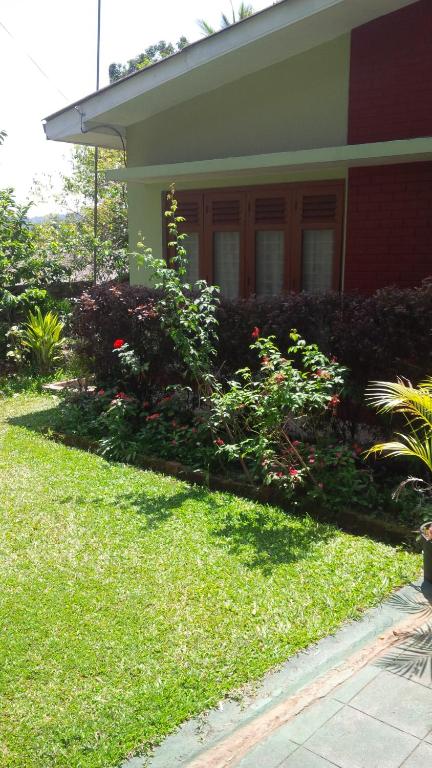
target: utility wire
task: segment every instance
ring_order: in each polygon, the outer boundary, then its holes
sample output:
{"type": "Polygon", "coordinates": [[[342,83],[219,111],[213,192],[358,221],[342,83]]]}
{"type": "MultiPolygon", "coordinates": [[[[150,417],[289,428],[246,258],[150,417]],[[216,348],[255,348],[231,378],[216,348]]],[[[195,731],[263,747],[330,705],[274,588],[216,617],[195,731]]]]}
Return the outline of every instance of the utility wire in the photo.
{"type": "Polygon", "coordinates": [[[28,52],[23,45],[10,31],[0,19],[0,25],[4,30],[9,37],[21,48],[25,55],[39,72],[50,84],[62,97],[66,102],[70,102],[70,100],[58,87],[51,79],[49,76],[32,56],[28,52]]]}

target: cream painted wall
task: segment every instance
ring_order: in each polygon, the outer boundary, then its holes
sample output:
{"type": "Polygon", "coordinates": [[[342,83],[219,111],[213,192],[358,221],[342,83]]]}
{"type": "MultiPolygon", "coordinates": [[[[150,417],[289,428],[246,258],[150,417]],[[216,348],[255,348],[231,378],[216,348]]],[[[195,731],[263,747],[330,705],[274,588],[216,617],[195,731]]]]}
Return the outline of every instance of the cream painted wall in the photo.
{"type": "Polygon", "coordinates": [[[135,166],[274,152],[345,144],[347,140],[350,36],[344,36],[338,39],[185,103],[157,115],[128,129],[128,165],[135,166]]]}
{"type": "MultiPolygon", "coordinates": [[[[224,87],[164,112],[144,122],[135,124],[128,131],[128,166],[137,166],[169,163],[343,145],[347,142],[350,39],[347,35],[224,87]]],[[[136,243],[143,238],[157,256],[162,256],[161,195],[166,188],[156,184],[128,183],[130,250],[136,250],[136,243]]],[[[328,170],[314,173],[266,172],[223,179],[178,184],[179,189],[237,186],[306,180],[345,178],[345,169],[328,170]]],[[[148,277],[131,258],[131,284],[149,283],[148,277]]]]}

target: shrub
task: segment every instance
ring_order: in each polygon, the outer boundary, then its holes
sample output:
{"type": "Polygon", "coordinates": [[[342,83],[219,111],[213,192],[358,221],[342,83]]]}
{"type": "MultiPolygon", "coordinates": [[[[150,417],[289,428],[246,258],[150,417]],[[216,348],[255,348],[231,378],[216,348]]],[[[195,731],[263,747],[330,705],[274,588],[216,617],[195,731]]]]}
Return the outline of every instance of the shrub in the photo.
{"type": "MultiPolygon", "coordinates": [[[[349,397],[344,398],[341,413],[354,422],[374,417],[364,406],[364,389],[370,379],[394,379],[401,374],[415,380],[425,379],[432,368],[432,281],[425,281],[420,288],[408,289],[386,288],[371,296],[327,294],[293,294],[264,301],[254,300],[222,301],[217,313],[219,339],[215,369],[228,379],[239,367],[249,365],[253,370],[257,368],[255,352],[249,349],[251,328],[258,326],[264,336],[275,335],[278,347],[285,350],[290,344],[290,329],[294,327],[311,343],[316,343],[325,355],[334,355],[349,371],[347,382],[349,397]]],[[[83,354],[92,359],[98,381],[107,381],[120,374],[118,362],[112,354],[112,343],[117,336],[125,339],[140,357],[149,362],[148,383],[164,385],[184,380],[184,367],[171,341],[154,312],[159,293],[149,288],[107,284],[91,289],[81,297],[76,306],[73,323],[83,354]]]]}
{"type": "Polygon", "coordinates": [[[54,313],[49,312],[43,314],[38,306],[34,313],[29,312],[27,322],[21,327],[12,327],[8,334],[15,346],[7,355],[20,362],[28,359],[38,374],[48,374],[62,358],[61,350],[63,341],[62,336],[64,325],[54,313]]]}

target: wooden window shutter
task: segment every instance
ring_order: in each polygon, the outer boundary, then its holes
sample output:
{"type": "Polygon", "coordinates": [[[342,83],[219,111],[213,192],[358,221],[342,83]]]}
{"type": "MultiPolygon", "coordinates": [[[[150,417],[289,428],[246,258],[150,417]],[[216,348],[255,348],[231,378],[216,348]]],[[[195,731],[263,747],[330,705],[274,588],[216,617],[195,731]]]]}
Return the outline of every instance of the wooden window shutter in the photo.
{"type": "Polygon", "coordinates": [[[295,195],[295,220],[293,239],[293,290],[320,290],[321,283],[323,290],[328,289],[339,290],[340,286],[344,192],[343,182],[317,182],[298,185],[295,195]]]}
{"type": "MultiPolygon", "coordinates": [[[[202,270],[204,235],[203,194],[200,192],[178,191],[175,196],[178,203],[177,216],[182,217],[186,220],[180,223],[178,227],[180,233],[189,235],[182,241],[188,256],[187,281],[193,283],[201,277],[202,270]]],[[[171,255],[168,246],[169,241],[168,220],[164,215],[164,235],[165,239],[167,256],[171,255]]],[[[168,202],[165,195],[164,211],[168,210],[168,202]]]]}
{"type": "Polygon", "coordinates": [[[223,297],[233,298],[243,295],[243,286],[245,243],[245,203],[246,197],[243,191],[222,189],[206,192],[204,197],[205,249],[204,275],[207,280],[220,285],[223,297]]]}

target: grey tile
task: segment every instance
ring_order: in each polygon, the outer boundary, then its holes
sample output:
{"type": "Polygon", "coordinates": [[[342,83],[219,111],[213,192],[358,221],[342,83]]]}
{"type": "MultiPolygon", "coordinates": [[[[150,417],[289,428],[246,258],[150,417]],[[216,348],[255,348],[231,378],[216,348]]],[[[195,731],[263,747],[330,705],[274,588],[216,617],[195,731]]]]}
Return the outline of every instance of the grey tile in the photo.
{"type": "Polygon", "coordinates": [[[380,722],[348,706],[344,706],[333,718],[320,728],[305,744],[306,748],[334,763],[341,768],[398,768],[419,743],[413,736],[403,733],[388,725],[380,722]]]}
{"type": "Polygon", "coordinates": [[[432,730],[426,738],[425,741],[428,743],[432,744],[432,730]]]}
{"type": "Polygon", "coordinates": [[[359,692],[381,672],[376,666],[368,665],[353,675],[346,681],[335,688],[334,691],[329,694],[330,697],[344,703],[349,703],[352,698],[359,692]]]}
{"type": "Polygon", "coordinates": [[[384,722],[419,738],[424,738],[432,728],[432,697],[430,689],[399,676],[386,672],[382,672],[356,696],[350,702],[351,706],[384,722]]]}
{"type": "Polygon", "coordinates": [[[252,749],[238,764],[237,768],[277,768],[283,760],[291,754],[296,749],[298,745],[289,741],[282,731],[282,729],[278,729],[272,735],[252,749]]]}
{"type": "Polygon", "coordinates": [[[324,698],[313,703],[305,709],[279,730],[283,732],[288,739],[298,744],[302,744],[320,727],[328,720],[342,707],[341,703],[328,698],[324,698]]]}
{"type": "Polygon", "coordinates": [[[402,768],[430,768],[432,764],[432,746],[424,743],[422,743],[412,754],[403,765],[402,768]]]}
{"type": "Polygon", "coordinates": [[[280,764],[279,768],[334,768],[334,764],[302,747],[299,747],[293,754],[280,764]]]}

